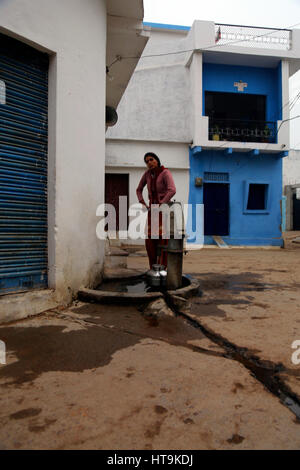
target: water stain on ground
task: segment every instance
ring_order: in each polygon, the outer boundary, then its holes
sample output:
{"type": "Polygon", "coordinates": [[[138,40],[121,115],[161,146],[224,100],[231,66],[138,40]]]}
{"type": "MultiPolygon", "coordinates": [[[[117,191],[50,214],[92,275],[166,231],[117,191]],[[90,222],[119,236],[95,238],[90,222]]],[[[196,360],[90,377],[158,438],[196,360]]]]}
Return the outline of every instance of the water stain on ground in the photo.
{"type": "Polygon", "coordinates": [[[160,340],[168,343],[172,345],[180,345],[190,347],[191,341],[205,339],[205,335],[190,325],[184,319],[177,317],[173,317],[165,315],[157,315],[145,316],[134,306],[115,306],[111,305],[108,312],[106,305],[97,304],[89,306],[84,305],[72,310],[79,317],[84,316],[84,321],[98,325],[108,325],[122,331],[129,331],[133,334],[140,335],[143,337],[160,340]]]}
{"type": "Polygon", "coordinates": [[[274,284],[261,282],[263,275],[257,273],[245,272],[244,273],[232,274],[204,273],[195,275],[200,282],[200,286],[201,290],[206,291],[221,289],[225,291],[230,291],[236,294],[244,292],[258,292],[277,289],[282,289],[284,286],[280,284],[274,284]]]}
{"type": "MultiPolygon", "coordinates": [[[[196,340],[206,339],[205,335],[181,318],[167,316],[144,318],[135,306],[111,306],[108,310],[106,305],[94,304],[88,304],[72,309],[72,313],[76,313],[76,319],[63,317],[64,325],[42,325],[38,327],[33,327],[29,324],[1,328],[1,339],[7,344],[7,350],[16,357],[17,361],[7,365],[0,370],[0,379],[7,379],[5,385],[30,383],[37,379],[43,372],[81,372],[106,366],[117,351],[133,346],[146,338],[156,339],[174,345],[180,345],[184,347],[195,348],[191,343],[196,340]],[[67,327],[72,327],[72,321],[79,320],[81,325],[80,329],[65,331],[67,327]]],[[[206,354],[220,356],[220,353],[204,349],[200,351],[206,354]]],[[[52,313],[50,317],[44,317],[47,322],[57,314],[52,313]]],[[[132,376],[132,371],[128,371],[127,379],[132,376]]]]}
{"type": "Polygon", "coordinates": [[[197,302],[193,302],[193,300],[192,299],[191,309],[191,313],[200,317],[212,316],[224,318],[226,317],[226,314],[224,310],[220,309],[217,305],[213,303],[209,304],[204,304],[197,302]]]}
{"type": "MultiPolygon", "coordinates": [[[[271,307],[267,304],[252,301],[256,299],[252,296],[244,295],[244,292],[251,291],[259,292],[275,288],[280,288],[283,286],[272,284],[266,284],[260,281],[263,276],[259,274],[254,274],[250,272],[246,272],[235,275],[228,275],[212,273],[206,273],[198,274],[198,279],[205,294],[201,299],[196,297],[192,299],[191,313],[200,317],[209,317],[209,316],[222,318],[227,321],[233,321],[233,318],[228,318],[225,310],[220,306],[232,306],[236,309],[247,312],[249,311],[248,307],[258,307],[265,310],[271,307]]],[[[257,316],[252,318],[257,320],[264,319],[268,317],[261,317],[257,316]]]]}
{"type": "Polygon", "coordinates": [[[33,381],[43,373],[48,372],[82,372],[86,370],[106,366],[112,359],[113,354],[122,349],[135,345],[141,339],[131,334],[117,332],[102,328],[89,326],[83,329],[64,332],[67,326],[47,326],[33,327],[1,327],[1,339],[6,343],[8,351],[12,352],[18,360],[0,369],[0,379],[8,379],[5,385],[19,385],[33,381]]]}

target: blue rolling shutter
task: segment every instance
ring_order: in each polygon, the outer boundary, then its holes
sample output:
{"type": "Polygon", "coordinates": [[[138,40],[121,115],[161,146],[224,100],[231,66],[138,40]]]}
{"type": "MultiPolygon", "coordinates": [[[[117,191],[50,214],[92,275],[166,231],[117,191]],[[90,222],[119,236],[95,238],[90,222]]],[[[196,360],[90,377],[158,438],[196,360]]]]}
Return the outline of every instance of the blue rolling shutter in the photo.
{"type": "Polygon", "coordinates": [[[0,34],[0,226],[0,294],[47,287],[47,160],[48,134],[47,127],[48,105],[48,56],[37,51],[26,45],[0,34]]]}

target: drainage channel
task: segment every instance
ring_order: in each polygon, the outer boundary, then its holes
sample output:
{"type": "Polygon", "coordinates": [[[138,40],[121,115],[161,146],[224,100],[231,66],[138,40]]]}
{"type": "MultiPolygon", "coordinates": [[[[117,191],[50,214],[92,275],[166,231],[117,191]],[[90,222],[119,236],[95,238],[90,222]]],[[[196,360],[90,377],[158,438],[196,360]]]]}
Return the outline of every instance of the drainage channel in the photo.
{"type": "MultiPolygon", "coordinates": [[[[279,399],[281,403],[289,409],[296,417],[300,424],[300,401],[297,395],[292,392],[276,374],[285,371],[284,365],[278,364],[266,363],[266,361],[261,361],[257,358],[249,355],[249,351],[245,348],[240,348],[215,333],[210,331],[194,319],[181,310],[175,302],[175,299],[186,302],[186,299],[181,297],[185,288],[180,290],[171,292],[161,292],[160,296],[164,298],[165,302],[175,315],[183,318],[192,326],[198,329],[210,340],[225,349],[226,353],[221,356],[237,361],[249,370],[254,378],[264,385],[266,389],[279,399]]],[[[99,296],[103,302],[103,296],[107,295],[110,302],[114,296],[119,300],[124,301],[127,295],[129,301],[137,300],[140,304],[143,300],[152,301],[148,296],[153,294],[147,293],[146,284],[143,278],[139,278],[130,283],[126,280],[116,289],[116,281],[111,285],[107,282],[100,290],[92,291],[83,289],[79,294],[85,302],[87,297],[91,302],[91,298],[96,297],[96,301],[99,301],[99,296]]],[[[199,287],[190,282],[190,291],[188,297],[193,296],[193,291],[198,291],[199,287]]],[[[199,347],[198,352],[203,352],[199,347]]]]}
{"type": "Polygon", "coordinates": [[[280,364],[276,365],[271,363],[265,366],[259,359],[252,357],[248,357],[249,351],[246,349],[238,347],[206,328],[197,321],[178,309],[172,302],[170,298],[165,298],[168,305],[173,311],[177,315],[185,319],[190,324],[197,329],[199,329],[206,337],[226,350],[225,357],[236,361],[240,363],[251,372],[251,375],[257,380],[264,385],[265,388],[279,399],[281,403],[285,406],[296,416],[297,422],[300,422],[300,401],[296,394],[290,391],[289,389],[276,374],[285,370],[284,366],[280,364]]]}

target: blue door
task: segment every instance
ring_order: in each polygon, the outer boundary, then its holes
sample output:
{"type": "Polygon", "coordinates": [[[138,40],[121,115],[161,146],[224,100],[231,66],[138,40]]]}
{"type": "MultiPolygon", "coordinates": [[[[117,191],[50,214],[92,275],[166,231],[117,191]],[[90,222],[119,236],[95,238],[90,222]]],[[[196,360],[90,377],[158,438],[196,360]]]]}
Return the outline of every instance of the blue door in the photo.
{"type": "Polygon", "coordinates": [[[208,236],[229,236],[229,184],[221,183],[205,183],[203,188],[204,192],[203,196],[204,202],[204,234],[208,236]]]}
{"type": "Polygon", "coordinates": [[[0,34],[0,294],[22,291],[37,288],[46,288],[48,284],[47,279],[47,158],[48,134],[47,127],[48,105],[48,56],[24,44],[0,34]]]}

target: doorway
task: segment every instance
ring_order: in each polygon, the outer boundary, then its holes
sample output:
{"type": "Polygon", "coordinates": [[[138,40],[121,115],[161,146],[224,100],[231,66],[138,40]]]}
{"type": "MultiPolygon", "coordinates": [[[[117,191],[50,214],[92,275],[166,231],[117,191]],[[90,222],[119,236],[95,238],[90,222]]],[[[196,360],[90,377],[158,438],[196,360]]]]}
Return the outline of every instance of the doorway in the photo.
{"type": "Polygon", "coordinates": [[[204,235],[211,236],[217,235],[218,236],[229,236],[229,184],[221,183],[205,183],[203,188],[204,194],[203,193],[204,213],[204,235]]]}
{"type": "Polygon", "coordinates": [[[105,173],[105,203],[110,204],[114,206],[116,211],[116,231],[128,231],[128,220],[129,198],[129,174],[115,174],[105,173]],[[122,219],[121,225],[120,227],[119,196],[127,196],[127,216],[122,219]]]}
{"type": "Polygon", "coordinates": [[[300,229],[300,200],[298,199],[297,198],[296,191],[293,195],[293,230],[295,231],[299,231],[300,229]]]}

